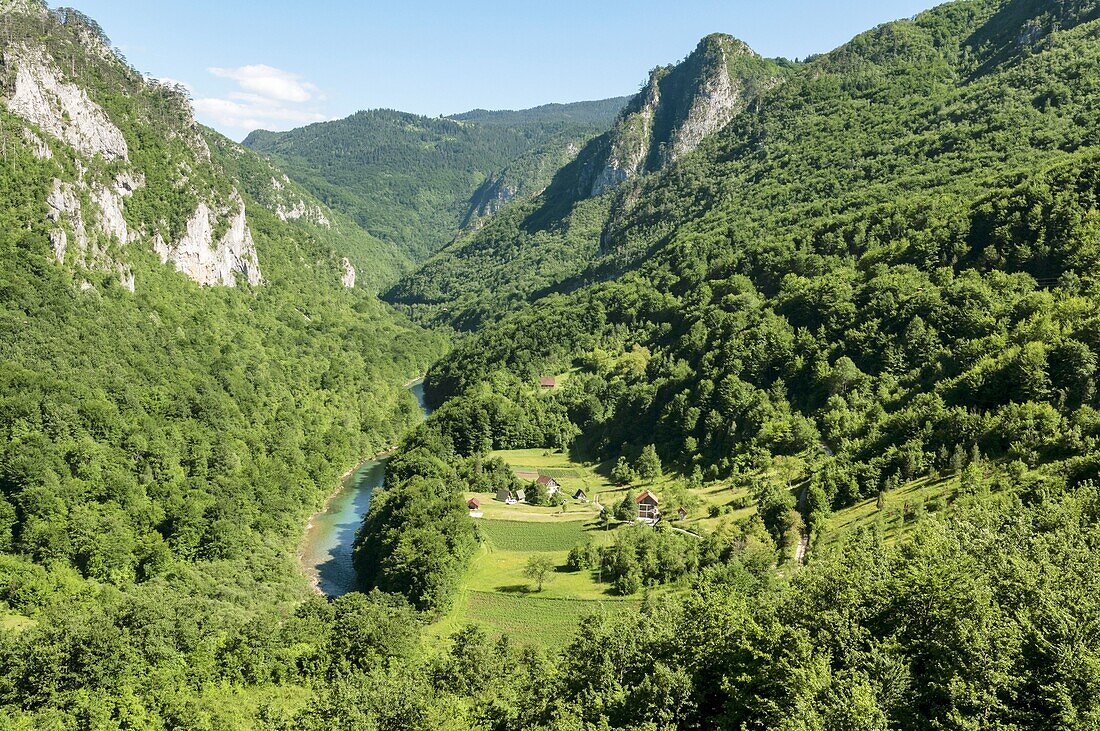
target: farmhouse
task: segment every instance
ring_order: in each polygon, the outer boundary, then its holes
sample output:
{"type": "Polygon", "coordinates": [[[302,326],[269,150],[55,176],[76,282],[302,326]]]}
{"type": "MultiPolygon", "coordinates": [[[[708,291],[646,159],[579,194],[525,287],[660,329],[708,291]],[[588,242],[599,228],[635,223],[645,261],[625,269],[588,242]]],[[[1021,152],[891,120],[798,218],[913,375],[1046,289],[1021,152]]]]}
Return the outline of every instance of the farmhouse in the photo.
{"type": "Polygon", "coordinates": [[[517,502],[516,498],[511,491],[505,488],[500,488],[495,495],[495,499],[506,504],[511,505],[517,502]]]}
{"type": "Polygon", "coordinates": [[[650,522],[654,522],[659,519],[660,515],[658,504],[658,498],[651,491],[647,490],[636,497],[635,501],[637,506],[638,514],[638,519],[650,522]]]}
{"type": "Polygon", "coordinates": [[[546,376],[539,378],[539,384],[542,389],[547,390],[553,389],[557,386],[556,379],[557,378],[546,376]]]}
{"type": "Polygon", "coordinates": [[[560,488],[560,484],[552,477],[540,474],[536,481],[540,485],[545,487],[549,496],[553,496],[560,488]]]}

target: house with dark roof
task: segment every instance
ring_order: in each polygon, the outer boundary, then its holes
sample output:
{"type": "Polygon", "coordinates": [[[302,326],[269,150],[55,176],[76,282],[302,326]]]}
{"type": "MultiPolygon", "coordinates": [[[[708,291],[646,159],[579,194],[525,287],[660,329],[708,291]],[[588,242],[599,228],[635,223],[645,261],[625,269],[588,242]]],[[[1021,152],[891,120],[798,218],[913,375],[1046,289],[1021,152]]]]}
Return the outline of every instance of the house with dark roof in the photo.
{"type": "Polygon", "coordinates": [[[573,499],[585,502],[589,502],[587,496],[583,489],[579,489],[573,494],[573,499]]]}

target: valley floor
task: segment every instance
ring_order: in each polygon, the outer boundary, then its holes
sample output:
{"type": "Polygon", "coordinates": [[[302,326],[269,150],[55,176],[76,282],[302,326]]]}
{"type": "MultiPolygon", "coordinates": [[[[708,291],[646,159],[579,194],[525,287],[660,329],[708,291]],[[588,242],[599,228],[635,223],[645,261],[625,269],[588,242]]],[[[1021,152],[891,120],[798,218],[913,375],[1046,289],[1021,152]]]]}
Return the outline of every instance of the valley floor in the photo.
{"type": "MultiPolygon", "coordinates": [[[[661,498],[664,513],[673,515],[681,503],[689,511],[686,519],[668,521],[672,528],[698,534],[731,528],[753,518],[757,510],[751,487],[716,481],[691,490],[684,479],[665,475],[649,485],[617,486],[605,478],[606,467],[574,462],[564,452],[539,449],[494,451],[491,456],[503,458],[521,481],[532,481],[540,475],[553,476],[569,499],[561,506],[536,506],[525,503],[505,504],[490,493],[465,493],[464,499],[476,498],[480,503],[475,520],[481,545],[470,563],[452,609],[427,631],[429,642],[447,637],[465,624],[477,624],[494,635],[507,635],[514,643],[554,647],[567,643],[585,618],[600,612],[636,611],[640,607],[643,593],[628,597],[617,596],[597,570],[571,571],[566,567],[569,550],[588,541],[596,547],[612,544],[625,522],[602,528],[597,521],[601,504],[613,509],[623,498],[649,488],[661,498]],[[549,558],[555,569],[540,592],[523,571],[529,559],[539,553],[549,558]],[[587,498],[572,498],[581,489],[587,498]],[[666,496],[676,506],[664,504],[666,496]]],[[[914,527],[922,515],[944,509],[959,493],[958,477],[914,480],[887,494],[880,509],[876,500],[865,501],[830,516],[827,530],[813,550],[830,550],[852,532],[864,528],[880,529],[886,541],[892,543],[914,527]]],[[[757,478],[785,482],[795,494],[801,492],[799,477],[812,457],[777,457],[757,478]]],[[[650,588],[651,595],[682,591],[683,587],[673,585],[650,588]]]]}

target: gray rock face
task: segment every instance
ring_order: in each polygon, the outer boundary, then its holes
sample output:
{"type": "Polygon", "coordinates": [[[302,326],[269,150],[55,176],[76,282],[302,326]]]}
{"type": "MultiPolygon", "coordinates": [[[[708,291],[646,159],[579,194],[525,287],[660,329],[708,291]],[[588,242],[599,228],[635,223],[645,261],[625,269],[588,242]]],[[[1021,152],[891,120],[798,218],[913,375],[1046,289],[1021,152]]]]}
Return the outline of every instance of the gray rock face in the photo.
{"type": "Polygon", "coordinates": [[[31,122],[47,133],[67,143],[84,156],[93,157],[98,154],[109,160],[128,160],[129,154],[127,143],[122,133],[111,121],[105,112],[89,98],[83,89],[63,81],[59,71],[42,51],[23,48],[12,50],[5,54],[5,63],[16,67],[15,90],[7,102],[8,109],[13,113],[31,122]]]}
{"type": "Polygon", "coordinates": [[[173,263],[177,270],[204,286],[215,285],[235,286],[239,275],[252,286],[261,285],[262,279],[252,234],[247,223],[244,202],[235,190],[230,200],[231,208],[219,214],[205,202],[200,202],[186,226],[186,233],[177,241],[169,243],[158,233],[154,238],[154,249],[165,263],[173,263]],[[228,219],[228,231],[216,242],[214,234],[216,224],[228,219]]]}
{"type": "Polygon", "coordinates": [[[78,248],[78,256],[83,260],[88,248],[88,238],[84,223],[81,203],[72,184],[55,179],[53,187],[46,200],[48,210],[47,219],[58,226],[50,231],[50,237],[54,255],[59,263],[64,263],[68,247],[68,235],[66,227],[72,232],[78,248]]]}
{"type": "Polygon", "coordinates": [[[15,13],[43,16],[48,13],[47,5],[41,0],[0,0],[0,14],[15,13]]]}
{"type": "Polygon", "coordinates": [[[661,90],[656,71],[646,88],[630,103],[612,130],[608,155],[589,191],[589,195],[597,196],[636,175],[646,172],[646,166],[653,139],[653,126],[661,105],[661,90]]]}
{"type": "Polygon", "coordinates": [[[348,258],[344,257],[341,262],[344,271],[341,279],[343,286],[350,289],[355,287],[357,273],[354,267],[348,258]]]}
{"type": "Polygon", "coordinates": [[[712,35],[704,39],[690,56],[677,66],[655,69],[647,85],[626,107],[604,142],[601,155],[588,166],[588,176],[581,181],[580,195],[597,196],[638,175],[659,170],[695,150],[704,139],[725,127],[759,95],[782,80],[782,75],[777,65],[758,56],[744,43],[726,35],[712,35]]]}
{"type": "MultiPolygon", "coordinates": [[[[126,246],[149,238],[149,231],[131,230],[125,215],[125,200],[145,184],[145,176],[130,164],[130,151],[123,133],[81,87],[69,82],[45,48],[16,45],[5,50],[4,61],[14,72],[14,84],[4,102],[9,111],[27,121],[22,135],[32,153],[41,160],[54,160],[55,154],[43,136],[55,138],[66,146],[59,158],[72,160],[75,176],[58,163],[57,176],[47,199],[47,218],[53,225],[49,231],[53,254],[59,263],[116,273],[123,287],[135,291],[134,271],[124,262],[126,246]],[[104,173],[104,166],[90,164],[96,156],[108,161],[117,173],[104,173]]],[[[203,285],[235,285],[240,277],[252,285],[260,285],[262,278],[243,199],[235,190],[228,201],[201,203],[188,221],[186,234],[177,242],[166,242],[158,233],[152,237],[154,248],[165,263],[172,262],[178,270],[203,285]],[[215,240],[215,229],[226,231],[215,240]]],[[[210,151],[192,119],[182,119],[181,131],[195,140],[190,146],[195,153],[195,165],[210,163],[210,151]]],[[[34,0],[0,0],[0,9],[10,12],[49,12],[34,0]]],[[[85,49],[114,63],[119,62],[105,42],[90,37],[85,49]]],[[[313,214],[303,207],[284,211],[284,219],[313,214]]]]}

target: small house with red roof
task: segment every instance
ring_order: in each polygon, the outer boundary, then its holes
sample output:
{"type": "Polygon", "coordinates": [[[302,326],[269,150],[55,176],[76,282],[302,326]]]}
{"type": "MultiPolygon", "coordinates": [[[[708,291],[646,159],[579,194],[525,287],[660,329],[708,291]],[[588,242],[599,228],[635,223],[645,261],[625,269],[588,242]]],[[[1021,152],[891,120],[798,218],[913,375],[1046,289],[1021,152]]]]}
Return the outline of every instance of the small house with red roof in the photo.
{"type": "Polygon", "coordinates": [[[544,376],[539,379],[539,384],[542,389],[547,390],[553,389],[557,386],[556,378],[549,376],[544,376]]]}
{"type": "Polygon", "coordinates": [[[659,501],[656,495],[650,491],[646,490],[637,496],[635,500],[638,512],[638,519],[653,523],[659,519],[660,513],[658,505],[659,501]]]}
{"type": "Polygon", "coordinates": [[[560,484],[552,477],[540,474],[536,480],[537,483],[545,487],[547,492],[547,495],[552,496],[560,489],[560,484]]]}
{"type": "Polygon", "coordinates": [[[476,498],[470,498],[467,502],[468,508],[473,511],[480,509],[480,501],[476,498]]]}

